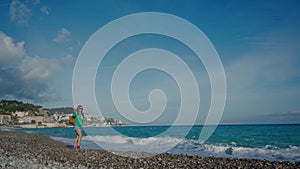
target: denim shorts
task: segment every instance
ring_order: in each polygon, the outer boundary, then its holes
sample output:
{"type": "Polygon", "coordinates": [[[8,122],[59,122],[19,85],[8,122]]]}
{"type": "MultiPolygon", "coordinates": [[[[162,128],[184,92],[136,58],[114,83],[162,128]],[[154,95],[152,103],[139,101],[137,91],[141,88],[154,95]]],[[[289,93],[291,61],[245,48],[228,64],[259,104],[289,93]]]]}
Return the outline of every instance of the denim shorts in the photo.
{"type": "Polygon", "coordinates": [[[75,132],[77,130],[81,130],[82,132],[82,127],[80,126],[74,126],[74,128],[75,132]]]}

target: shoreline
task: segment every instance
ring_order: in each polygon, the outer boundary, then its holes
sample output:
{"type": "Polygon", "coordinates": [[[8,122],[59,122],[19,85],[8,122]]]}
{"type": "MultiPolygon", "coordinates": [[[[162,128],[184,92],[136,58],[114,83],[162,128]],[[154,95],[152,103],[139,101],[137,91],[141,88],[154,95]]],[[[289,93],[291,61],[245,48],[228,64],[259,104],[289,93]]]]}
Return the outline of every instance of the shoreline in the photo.
{"type": "Polygon", "coordinates": [[[165,153],[149,157],[144,157],[149,154],[146,154],[134,152],[110,152],[103,150],[95,150],[83,149],[76,151],[66,144],[52,140],[50,137],[46,136],[28,133],[11,131],[0,131],[0,155],[0,168],[71,168],[300,168],[300,162],[286,162],[249,159],[226,158],[208,157],[169,154],[165,153]],[[143,156],[144,158],[138,158],[124,157],[124,155],[128,156],[139,157],[143,156]],[[120,153],[122,156],[115,155],[120,153]]]}
{"type": "MultiPolygon", "coordinates": [[[[38,128],[71,128],[75,127],[73,125],[69,125],[56,123],[45,123],[42,125],[30,124],[14,125],[0,125],[0,130],[2,129],[19,128],[27,129],[38,128]]],[[[126,127],[130,125],[105,125],[101,126],[100,124],[100,126],[92,125],[84,125],[86,126],[82,126],[86,128],[95,127],[126,127]]]]}

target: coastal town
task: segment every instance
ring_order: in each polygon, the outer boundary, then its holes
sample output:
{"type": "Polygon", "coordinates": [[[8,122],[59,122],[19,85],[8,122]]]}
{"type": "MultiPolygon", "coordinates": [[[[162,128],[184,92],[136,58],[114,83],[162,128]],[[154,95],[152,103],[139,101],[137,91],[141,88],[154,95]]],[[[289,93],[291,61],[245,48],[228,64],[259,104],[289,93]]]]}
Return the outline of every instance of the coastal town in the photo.
{"type": "MultiPolygon", "coordinates": [[[[73,126],[69,124],[69,118],[72,114],[73,110],[71,107],[57,108],[44,108],[41,106],[35,105],[28,103],[24,103],[20,101],[14,100],[0,100],[0,126],[12,127],[25,128],[46,128],[65,127],[69,127],[73,126]]],[[[84,125],[89,127],[94,126],[122,126],[126,125],[121,121],[117,119],[102,117],[96,117],[85,113],[85,121],[84,125]]]]}

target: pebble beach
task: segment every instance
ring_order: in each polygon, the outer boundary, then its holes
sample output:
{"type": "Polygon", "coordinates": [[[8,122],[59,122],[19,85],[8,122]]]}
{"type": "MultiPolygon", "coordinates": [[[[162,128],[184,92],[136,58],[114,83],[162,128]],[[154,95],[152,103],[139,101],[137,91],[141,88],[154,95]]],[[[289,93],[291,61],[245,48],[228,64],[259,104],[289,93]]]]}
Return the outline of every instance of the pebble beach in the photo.
{"type": "Polygon", "coordinates": [[[276,169],[285,169],[289,168],[293,169],[300,168],[300,162],[287,162],[260,160],[226,158],[204,157],[197,156],[177,155],[164,153],[153,156],[148,156],[142,153],[130,152],[110,152],[102,150],[89,150],[87,149],[75,150],[63,143],[52,140],[50,137],[35,134],[7,131],[0,131],[0,168],[69,168],[250,168],[259,168],[263,169],[267,168],[276,169]],[[136,157],[146,156],[143,158],[136,158],[136,157]],[[116,155],[118,154],[122,154],[122,156],[116,155]]]}

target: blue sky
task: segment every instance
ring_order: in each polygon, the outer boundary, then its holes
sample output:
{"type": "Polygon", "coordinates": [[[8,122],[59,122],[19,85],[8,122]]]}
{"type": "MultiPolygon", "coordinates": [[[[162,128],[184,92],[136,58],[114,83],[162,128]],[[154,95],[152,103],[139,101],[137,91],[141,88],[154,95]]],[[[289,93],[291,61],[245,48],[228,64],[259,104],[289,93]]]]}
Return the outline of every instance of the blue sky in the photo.
{"type": "MultiPolygon", "coordinates": [[[[63,1],[53,0],[11,1],[1,0],[0,8],[0,99],[16,99],[39,104],[48,107],[73,106],[72,97],[72,76],[75,63],[80,51],[85,43],[93,33],[106,24],[125,15],[141,12],[162,12],[178,16],[192,23],[205,33],[213,44],[221,59],[225,70],[227,82],[227,100],[221,123],[300,123],[300,4],[298,0],[278,1],[223,1],[217,2],[192,0],[186,1],[120,1],[63,1]]],[[[139,35],[125,40],[115,46],[107,55],[101,64],[96,77],[96,94],[101,111],[106,116],[118,118],[126,121],[114,108],[110,92],[111,77],[116,67],[125,57],[131,53],[144,48],[155,47],[169,50],[181,57],[192,70],[198,82],[201,99],[199,114],[196,123],[202,123],[210,104],[210,89],[209,78],[203,65],[185,45],[171,38],[155,35],[139,35]]],[[[148,94],[152,89],[159,88],[163,90],[168,98],[168,103],[164,113],[154,124],[168,124],[173,122],[179,107],[180,95],[176,82],[167,74],[154,70],[149,70],[141,73],[132,82],[130,89],[130,96],[135,107],[141,110],[149,109],[148,94]]],[[[88,113],[96,112],[96,108],[87,108],[88,113]]]]}

